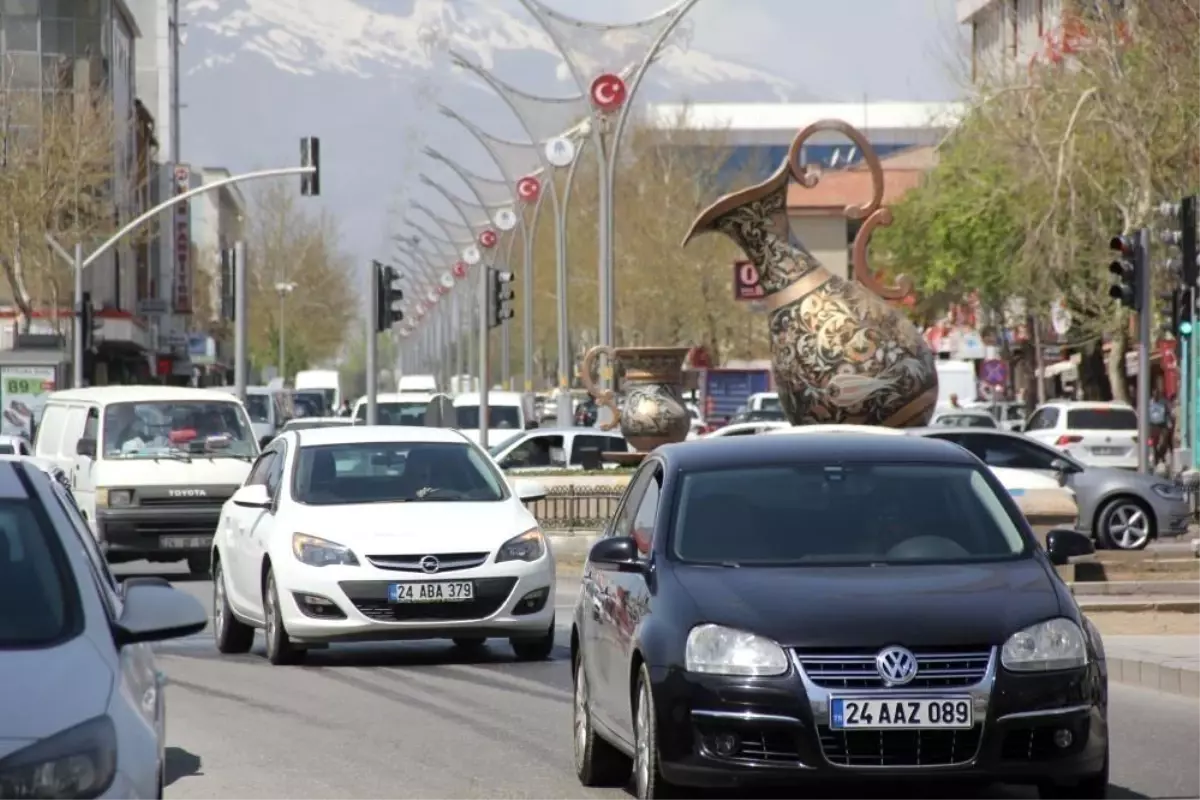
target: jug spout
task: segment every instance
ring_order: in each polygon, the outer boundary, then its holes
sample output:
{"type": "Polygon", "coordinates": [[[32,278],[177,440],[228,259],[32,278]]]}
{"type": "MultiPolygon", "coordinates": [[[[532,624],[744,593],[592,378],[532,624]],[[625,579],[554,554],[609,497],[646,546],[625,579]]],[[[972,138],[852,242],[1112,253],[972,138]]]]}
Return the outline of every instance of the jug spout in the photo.
{"type": "Polygon", "coordinates": [[[699,215],[684,238],[684,245],[701,233],[719,231],[733,240],[758,270],[768,312],[773,372],[785,414],[793,424],[842,423],[907,427],[927,424],[938,395],[934,353],[902,312],[886,301],[907,293],[908,286],[884,287],[876,281],[866,263],[866,248],[873,228],[890,223],[890,212],[882,206],[883,170],[870,145],[857,130],[840,121],[823,121],[807,127],[794,139],[787,161],[764,182],[721,198],[699,215]],[[855,141],[866,158],[876,184],[870,204],[846,208],[847,217],[865,220],[853,247],[856,282],[834,275],[791,234],[787,210],[787,193],[792,177],[809,189],[819,180],[800,163],[801,144],[817,130],[839,130],[855,141]]]}

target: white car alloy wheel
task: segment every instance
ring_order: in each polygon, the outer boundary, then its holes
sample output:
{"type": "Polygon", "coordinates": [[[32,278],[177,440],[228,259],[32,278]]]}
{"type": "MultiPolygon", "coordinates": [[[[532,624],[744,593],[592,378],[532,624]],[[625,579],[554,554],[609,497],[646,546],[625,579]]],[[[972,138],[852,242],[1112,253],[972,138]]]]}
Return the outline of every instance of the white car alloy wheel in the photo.
{"type": "Polygon", "coordinates": [[[217,560],[214,565],[213,574],[213,599],[212,620],[214,639],[218,651],[225,654],[240,654],[249,652],[253,644],[254,636],[254,628],[242,622],[235,617],[229,603],[221,561],[217,560]]]}
{"type": "Polygon", "coordinates": [[[1141,506],[1133,501],[1118,499],[1105,508],[1101,516],[1101,534],[1104,544],[1111,548],[1122,550],[1140,550],[1146,547],[1151,536],[1151,521],[1148,512],[1141,506]]]}
{"type": "Polygon", "coordinates": [[[284,665],[297,663],[306,655],[306,651],[293,645],[282,621],[277,588],[273,572],[268,570],[264,595],[265,632],[267,643],[267,658],[270,663],[276,665],[284,665]]]}

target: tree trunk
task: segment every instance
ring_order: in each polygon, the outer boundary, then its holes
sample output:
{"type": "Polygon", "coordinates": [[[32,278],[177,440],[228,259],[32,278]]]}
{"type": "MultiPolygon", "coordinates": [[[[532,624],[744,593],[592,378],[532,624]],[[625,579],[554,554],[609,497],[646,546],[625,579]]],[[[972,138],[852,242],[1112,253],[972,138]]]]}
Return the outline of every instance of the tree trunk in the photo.
{"type": "Polygon", "coordinates": [[[1107,372],[1107,366],[1104,358],[1102,342],[1096,341],[1095,343],[1081,348],[1078,370],[1080,387],[1082,394],[1082,399],[1096,401],[1108,401],[1113,399],[1113,388],[1107,372]]]}
{"type": "Polygon", "coordinates": [[[21,316],[20,333],[28,334],[31,328],[33,313],[33,304],[26,284],[23,270],[20,240],[20,225],[14,225],[14,241],[16,242],[12,256],[7,258],[0,256],[0,264],[11,289],[13,300],[17,307],[21,316]]]}
{"type": "Polygon", "coordinates": [[[1128,333],[1123,330],[1114,338],[1106,361],[1107,373],[1111,389],[1112,399],[1117,402],[1128,403],[1127,380],[1125,365],[1125,357],[1128,347],[1128,333]]]}

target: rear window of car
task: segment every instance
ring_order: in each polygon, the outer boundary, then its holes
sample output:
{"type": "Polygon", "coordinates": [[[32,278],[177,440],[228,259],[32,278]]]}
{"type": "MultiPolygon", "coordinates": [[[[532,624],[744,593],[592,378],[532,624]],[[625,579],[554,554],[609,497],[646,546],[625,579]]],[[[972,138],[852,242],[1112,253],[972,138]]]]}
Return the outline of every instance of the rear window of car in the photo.
{"type": "Polygon", "coordinates": [[[967,563],[1018,557],[1030,552],[1019,527],[1019,513],[1002,497],[1003,489],[980,468],[959,464],[861,463],[832,463],[729,468],[683,474],[673,531],[675,555],[686,562],[744,565],[967,563]]]}
{"type": "Polygon", "coordinates": [[[1096,430],[1136,430],[1137,426],[1136,414],[1130,409],[1114,408],[1096,408],[1092,409],[1074,409],[1067,412],[1067,429],[1096,430]]]}
{"type": "Polygon", "coordinates": [[[78,623],[80,612],[74,578],[56,534],[46,528],[50,524],[41,514],[35,514],[29,501],[0,500],[0,649],[27,649],[52,645],[67,637],[78,623]]]}

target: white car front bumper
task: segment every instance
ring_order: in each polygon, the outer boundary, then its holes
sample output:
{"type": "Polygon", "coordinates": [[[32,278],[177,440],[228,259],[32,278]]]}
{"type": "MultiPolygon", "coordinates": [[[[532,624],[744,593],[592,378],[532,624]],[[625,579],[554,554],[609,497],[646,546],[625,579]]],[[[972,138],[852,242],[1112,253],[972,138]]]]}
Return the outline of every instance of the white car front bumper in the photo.
{"type": "Polygon", "coordinates": [[[478,567],[431,574],[381,569],[371,565],[313,567],[294,562],[277,577],[280,607],[286,632],[297,642],[372,641],[483,637],[487,638],[534,637],[545,635],[554,620],[555,571],[551,553],[534,562],[513,561],[496,564],[490,560],[478,567]],[[389,585],[399,583],[455,582],[472,581],[475,599],[463,602],[391,603],[388,598],[389,585]],[[333,613],[308,601],[310,597],[323,598],[337,607],[333,613]],[[541,603],[531,602],[531,593],[540,593],[541,603]]]}

